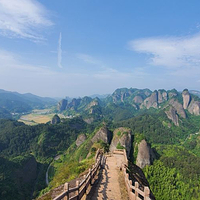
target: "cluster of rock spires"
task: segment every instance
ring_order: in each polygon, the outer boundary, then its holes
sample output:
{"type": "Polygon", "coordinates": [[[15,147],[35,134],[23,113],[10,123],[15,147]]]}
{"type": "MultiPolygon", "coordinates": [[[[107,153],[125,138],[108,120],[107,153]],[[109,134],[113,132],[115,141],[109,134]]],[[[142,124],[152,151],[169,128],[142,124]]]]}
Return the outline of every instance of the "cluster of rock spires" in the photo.
{"type": "MultiPolygon", "coordinates": [[[[112,152],[115,150],[120,149],[126,149],[127,154],[128,158],[130,156],[131,148],[135,148],[136,147],[132,147],[132,136],[130,128],[120,127],[111,132],[105,125],[98,130],[92,138],[91,141],[93,143],[89,144],[91,145],[96,142],[101,141],[108,144],[109,146],[109,151],[112,152]]],[[[135,144],[137,145],[138,152],[136,161],[136,165],[140,167],[140,168],[144,168],[147,165],[153,164],[152,163],[155,156],[149,144],[144,140],[142,140],[139,144],[135,144]]],[[[77,138],[76,143],[77,147],[84,143],[84,142],[87,138],[85,134],[80,134],[77,138]]]]}
{"type": "MultiPolygon", "coordinates": [[[[68,100],[64,99],[58,103],[57,109],[61,112],[66,111],[68,112],[73,111],[80,114],[86,113],[88,116],[95,114],[101,117],[104,115],[102,108],[106,108],[110,104],[120,105],[125,103],[131,105],[137,111],[143,109],[147,109],[147,110],[151,108],[164,110],[168,118],[178,127],[180,122],[180,118],[187,118],[186,110],[191,114],[200,115],[200,98],[192,94],[186,89],[181,93],[180,93],[174,89],[169,91],[163,90],[156,90],[153,92],[148,89],[143,89],[143,90],[131,88],[132,89],[122,88],[123,89],[118,89],[111,95],[103,99],[96,98],[92,99],[91,97],[85,97],[76,99],[74,98],[70,103],[68,100]]],[[[84,120],[90,124],[93,120],[91,116],[84,120]]]]}

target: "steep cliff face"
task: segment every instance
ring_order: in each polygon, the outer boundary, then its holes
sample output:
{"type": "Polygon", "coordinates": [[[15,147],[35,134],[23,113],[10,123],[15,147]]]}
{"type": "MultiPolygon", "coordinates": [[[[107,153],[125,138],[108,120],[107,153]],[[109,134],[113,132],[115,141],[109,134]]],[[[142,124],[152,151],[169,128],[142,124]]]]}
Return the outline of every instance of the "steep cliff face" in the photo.
{"type": "Polygon", "coordinates": [[[187,109],[191,100],[191,97],[188,91],[189,90],[185,90],[182,92],[183,104],[183,108],[186,109],[187,109]]]}
{"type": "Polygon", "coordinates": [[[186,118],[186,114],[181,103],[179,103],[176,99],[172,98],[171,100],[170,98],[169,105],[173,106],[176,111],[177,111],[178,115],[182,117],[182,118],[186,118]]]}
{"type": "Polygon", "coordinates": [[[200,115],[200,102],[199,101],[195,101],[193,98],[189,105],[188,110],[191,114],[198,115],[200,115]]]}
{"type": "Polygon", "coordinates": [[[167,92],[163,90],[162,92],[162,90],[158,90],[158,103],[163,103],[163,102],[168,100],[168,96],[167,92]]]}
{"type": "Polygon", "coordinates": [[[143,98],[140,96],[138,95],[134,97],[133,100],[136,104],[140,104],[143,103],[143,98]]]}
{"type": "Polygon", "coordinates": [[[100,128],[91,140],[93,143],[96,142],[100,141],[101,140],[106,143],[110,144],[112,138],[112,134],[108,129],[108,128],[104,126],[105,127],[100,128]]]}
{"type": "Polygon", "coordinates": [[[177,126],[179,126],[179,121],[177,120],[179,120],[178,116],[176,112],[176,109],[170,106],[169,110],[164,112],[166,113],[166,114],[169,119],[172,120],[173,123],[177,126]]]}
{"type": "Polygon", "coordinates": [[[127,128],[121,127],[116,129],[115,129],[113,133],[113,137],[112,141],[110,145],[110,150],[111,152],[117,149],[121,149],[125,148],[127,153],[127,156],[129,156],[131,148],[131,130],[127,128]]]}
{"type": "Polygon", "coordinates": [[[159,107],[158,106],[158,95],[157,91],[156,91],[152,93],[150,97],[147,97],[141,105],[141,108],[145,108],[144,107],[148,109],[152,107],[155,108],[159,107]]]}
{"type": "Polygon", "coordinates": [[[154,157],[152,149],[150,147],[145,140],[142,140],[138,145],[138,153],[136,161],[136,165],[140,167],[140,168],[144,168],[146,165],[150,165],[151,164],[154,157]]]}
{"type": "Polygon", "coordinates": [[[67,106],[68,102],[66,99],[62,99],[58,104],[57,108],[59,112],[60,111],[61,112],[65,110],[67,106]]]}
{"type": "Polygon", "coordinates": [[[77,139],[76,142],[77,147],[79,147],[87,138],[85,134],[80,134],[77,139]]]}

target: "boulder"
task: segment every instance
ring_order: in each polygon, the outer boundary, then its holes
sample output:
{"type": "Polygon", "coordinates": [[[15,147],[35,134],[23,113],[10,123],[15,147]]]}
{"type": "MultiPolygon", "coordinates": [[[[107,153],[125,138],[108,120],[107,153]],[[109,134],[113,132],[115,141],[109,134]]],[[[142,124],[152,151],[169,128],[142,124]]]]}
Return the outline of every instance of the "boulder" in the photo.
{"type": "Polygon", "coordinates": [[[54,116],[51,121],[51,124],[57,124],[61,122],[60,117],[58,115],[54,115],[54,116]]]}
{"type": "Polygon", "coordinates": [[[143,139],[138,145],[138,153],[136,161],[136,165],[140,167],[140,168],[144,168],[147,165],[151,165],[152,162],[154,158],[155,157],[151,148],[150,149],[150,145],[147,144],[146,140],[143,139]]]}
{"type": "Polygon", "coordinates": [[[126,149],[127,155],[128,156],[129,156],[131,148],[131,130],[128,128],[121,127],[116,129],[115,129],[113,133],[113,137],[112,141],[110,145],[110,150],[111,152],[117,149],[122,149],[122,148],[126,149]]]}
{"type": "Polygon", "coordinates": [[[108,130],[106,126],[103,127],[99,129],[91,140],[93,143],[96,142],[100,141],[100,140],[106,143],[110,144],[112,137],[112,133],[108,130]]]}

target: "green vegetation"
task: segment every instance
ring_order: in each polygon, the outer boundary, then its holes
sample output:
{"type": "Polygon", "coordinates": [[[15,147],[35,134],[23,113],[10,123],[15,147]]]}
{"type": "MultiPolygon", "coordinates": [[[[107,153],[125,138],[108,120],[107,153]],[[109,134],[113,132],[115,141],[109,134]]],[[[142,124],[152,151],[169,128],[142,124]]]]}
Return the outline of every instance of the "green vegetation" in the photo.
{"type": "Polygon", "coordinates": [[[200,164],[200,158],[190,153],[182,147],[169,145],[165,146],[156,146],[156,150],[160,153],[160,159],[154,162],[153,166],[146,166],[144,169],[144,173],[148,180],[152,190],[156,198],[156,199],[167,200],[178,199],[182,200],[199,199],[200,185],[200,167],[199,162],[200,164]]]}

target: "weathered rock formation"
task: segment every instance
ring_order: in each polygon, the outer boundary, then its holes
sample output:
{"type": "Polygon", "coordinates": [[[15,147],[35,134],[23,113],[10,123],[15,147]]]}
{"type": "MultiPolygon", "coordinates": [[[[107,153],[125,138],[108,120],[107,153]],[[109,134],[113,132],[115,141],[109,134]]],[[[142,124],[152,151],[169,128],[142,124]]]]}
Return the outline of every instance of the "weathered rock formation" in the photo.
{"type": "Polygon", "coordinates": [[[79,147],[87,138],[85,134],[80,134],[77,139],[76,142],[77,147],[79,147]]]}
{"type": "Polygon", "coordinates": [[[168,95],[166,91],[158,90],[158,103],[163,103],[163,102],[168,100],[168,95]]]}
{"type": "Polygon", "coordinates": [[[108,127],[103,126],[105,127],[100,128],[91,140],[93,143],[96,142],[100,141],[101,140],[106,143],[110,144],[112,137],[112,133],[106,128],[108,127]]]}
{"type": "Polygon", "coordinates": [[[188,91],[189,90],[185,90],[182,92],[183,104],[183,108],[186,109],[187,109],[191,100],[191,97],[188,91]]]}
{"type": "Polygon", "coordinates": [[[176,100],[174,98],[170,99],[169,104],[169,105],[173,106],[176,111],[177,111],[178,115],[182,117],[182,118],[186,118],[186,114],[181,103],[180,103],[176,100]]]}
{"type": "Polygon", "coordinates": [[[133,100],[136,104],[141,104],[143,102],[143,98],[140,96],[138,95],[134,97],[133,100]]]}
{"type": "Polygon", "coordinates": [[[198,115],[200,115],[200,102],[199,101],[195,101],[193,98],[189,105],[188,110],[191,114],[198,115]]]}
{"type": "Polygon", "coordinates": [[[141,108],[146,107],[148,109],[152,107],[155,108],[159,107],[158,106],[158,95],[157,91],[156,91],[152,93],[150,97],[147,97],[141,105],[141,108]]]}
{"type": "Polygon", "coordinates": [[[66,109],[68,102],[66,99],[62,99],[58,104],[57,109],[61,112],[66,109]]]}
{"type": "Polygon", "coordinates": [[[138,145],[138,153],[136,161],[136,165],[140,167],[140,168],[144,168],[146,165],[150,165],[152,162],[154,158],[154,155],[152,150],[145,140],[143,139],[138,145]]]}
{"type": "Polygon", "coordinates": [[[179,121],[177,120],[179,120],[178,116],[176,112],[176,109],[175,108],[170,106],[169,110],[164,112],[166,113],[166,114],[169,119],[172,120],[173,123],[177,126],[179,126],[179,121]]]}
{"type": "Polygon", "coordinates": [[[54,116],[51,121],[51,124],[57,124],[61,122],[59,121],[61,121],[59,116],[58,115],[54,115],[54,116]]]}
{"type": "Polygon", "coordinates": [[[125,148],[127,153],[127,156],[129,156],[131,148],[131,130],[127,128],[121,127],[116,129],[115,129],[113,133],[113,137],[112,141],[110,145],[110,150],[111,152],[119,148],[125,148]]]}

